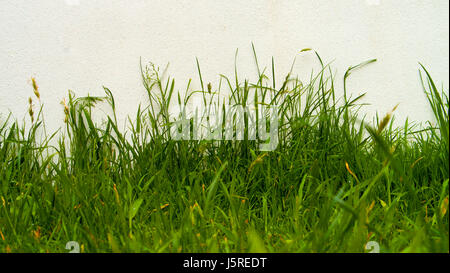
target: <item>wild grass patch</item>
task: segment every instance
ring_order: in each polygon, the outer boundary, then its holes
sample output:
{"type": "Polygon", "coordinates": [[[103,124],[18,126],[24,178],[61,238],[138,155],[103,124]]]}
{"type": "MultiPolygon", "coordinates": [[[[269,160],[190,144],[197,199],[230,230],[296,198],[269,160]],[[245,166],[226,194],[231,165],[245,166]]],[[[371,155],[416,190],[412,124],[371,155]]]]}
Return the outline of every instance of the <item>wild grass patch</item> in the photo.
{"type": "MultiPolygon", "coordinates": [[[[362,95],[352,98],[345,83],[353,70],[376,62],[371,60],[352,67],[345,73],[343,97],[336,97],[335,78],[329,65],[322,62],[322,70],[312,76],[308,82],[301,82],[291,71],[280,85],[275,83],[274,63],[270,69],[259,68],[255,53],[258,77],[256,82],[221,75],[221,85],[216,88],[203,82],[198,64],[201,90],[176,91],[173,79],[163,79],[155,65],[142,66],[142,79],[150,101],[139,106],[137,113],[129,119],[127,132],[119,129],[113,92],[106,88],[104,97],[76,97],[74,93],[69,93],[60,110],[65,112],[64,127],[58,132],[45,132],[42,104],[32,103],[40,99],[38,85],[33,78],[34,97],[30,98],[29,113],[32,124],[29,129],[9,116],[0,125],[0,252],[66,252],[66,242],[79,242],[81,252],[365,252],[368,241],[378,242],[381,252],[449,252],[448,186],[449,176],[449,106],[448,91],[439,90],[425,67],[420,66],[423,88],[437,122],[420,126],[408,123],[399,128],[393,126],[391,112],[374,122],[367,122],[360,113],[362,95]],[[260,151],[261,141],[249,138],[249,132],[264,123],[268,132],[271,122],[263,118],[264,110],[252,119],[244,114],[244,134],[241,140],[200,139],[174,140],[170,129],[174,121],[171,110],[174,104],[187,106],[195,93],[209,112],[223,113],[229,107],[238,106],[260,108],[264,105],[278,105],[277,128],[278,145],[271,151],[260,151]],[[101,123],[96,123],[92,116],[99,101],[107,102],[113,112],[101,123]]],[[[194,120],[188,119],[192,136],[194,120]]]]}

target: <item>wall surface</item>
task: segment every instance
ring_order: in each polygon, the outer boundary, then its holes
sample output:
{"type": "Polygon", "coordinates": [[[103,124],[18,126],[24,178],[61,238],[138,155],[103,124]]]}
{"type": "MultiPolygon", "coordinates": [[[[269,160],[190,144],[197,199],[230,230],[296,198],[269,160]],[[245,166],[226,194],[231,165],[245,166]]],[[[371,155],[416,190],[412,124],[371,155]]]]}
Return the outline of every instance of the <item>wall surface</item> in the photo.
{"type": "Polygon", "coordinates": [[[139,64],[141,56],[144,64],[149,61],[161,66],[170,63],[169,74],[175,78],[177,90],[185,90],[188,78],[193,78],[198,87],[195,58],[199,59],[205,81],[217,84],[220,73],[233,76],[235,52],[239,48],[237,63],[241,77],[255,79],[256,71],[251,44],[255,45],[260,65],[270,67],[271,56],[275,59],[278,83],[289,70],[292,62],[296,57],[294,72],[302,79],[308,79],[312,69],[319,70],[318,63],[313,54],[299,53],[302,48],[313,48],[337,71],[336,82],[340,87],[343,74],[348,67],[375,57],[379,61],[353,73],[348,86],[353,95],[367,92],[364,102],[372,104],[364,109],[370,117],[378,111],[382,116],[399,102],[396,118],[402,121],[407,117],[418,122],[429,120],[432,116],[420,84],[418,70],[420,61],[428,68],[437,82],[448,92],[449,74],[449,0],[443,0],[230,0],[57,0],[0,0],[0,118],[5,118],[9,110],[19,119],[26,117],[28,98],[33,95],[29,79],[35,76],[40,89],[42,102],[45,106],[45,118],[51,130],[63,125],[63,110],[60,102],[71,89],[79,96],[104,94],[102,86],[110,88],[115,96],[120,118],[134,114],[139,103],[145,104],[146,98],[141,82],[139,64]]]}

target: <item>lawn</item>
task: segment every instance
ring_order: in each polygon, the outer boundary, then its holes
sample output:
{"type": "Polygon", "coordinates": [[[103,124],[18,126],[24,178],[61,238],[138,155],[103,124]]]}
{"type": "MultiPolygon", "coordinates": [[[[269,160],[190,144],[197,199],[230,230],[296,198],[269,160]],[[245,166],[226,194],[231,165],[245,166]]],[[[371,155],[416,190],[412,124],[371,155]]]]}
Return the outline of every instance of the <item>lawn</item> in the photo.
{"type": "Polygon", "coordinates": [[[439,90],[425,67],[418,65],[425,94],[436,119],[424,125],[406,121],[402,127],[394,126],[395,108],[370,122],[361,113],[363,96],[352,97],[345,84],[352,71],[376,64],[374,59],[349,68],[342,79],[336,79],[330,67],[317,56],[324,69],[313,74],[308,82],[300,82],[292,70],[280,84],[274,81],[275,65],[265,69],[259,67],[255,54],[258,76],[256,83],[222,75],[219,87],[203,82],[198,64],[200,90],[179,91],[175,90],[174,81],[166,77],[152,64],[141,66],[142,80],[149,97],[128,120],[127,130],[121,130],[116,117],[116,102],[111,91],[105,87],[105,97],[77,97],[71,91],[61,109],[65,114],[64,126],[57,132],[47,132],[42,114],[47,110],[40,98],[38,83],[32,80],[29,115],[31,127],[2,114],[0,123],[0,252],[67,252],[68,242],[81,252],[321,252],[367,252],[372,250],[383,252],[449,252],[449,109],[448,90],[439,90]],[[194,118],[187,118],[188,132],[182,140],[173,138],[182,131],[171,130],[173,105],[189,105],[195,98],[208,110],[202,114],[207,122],[211,113],[231,114],[233,132],[237,132],[239,113],[232,113],[233,106],[251,107],[258,110],[253,116],[246,112],[243,116],[243,135],[232,134],[232,139],[226,138],[225,126],[217,127],[224,133],[217,139],[194,138],[194,118]],[[99,123],[93,116],[99,113],[96,107],[101,103],[109,105],[112,114],[103,116],[99,123]],[[266,133],[274,123],[278,129],[265,141],[257,128],[265,125],[266,133]],[[276,104],[278,113],[275,122],[263,108],[276,104]],[[275,140],[277,145],[269,150],[260,150],[261,144],[275,140]],[[345,81],[343,90],[335,90],[336,80],[345,81]]]}

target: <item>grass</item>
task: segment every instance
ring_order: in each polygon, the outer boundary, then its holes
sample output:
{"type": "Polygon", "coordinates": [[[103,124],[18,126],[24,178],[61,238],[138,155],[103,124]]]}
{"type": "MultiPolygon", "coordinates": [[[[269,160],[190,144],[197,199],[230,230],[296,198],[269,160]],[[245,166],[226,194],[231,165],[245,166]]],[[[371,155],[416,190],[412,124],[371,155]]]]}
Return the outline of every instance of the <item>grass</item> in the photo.
{"type": "MultiPolygon", "coordinates": [[[[237,70],[234,79],[221,75],[220,85],[216,88],[204,83],[198,66],[201,90],[191,90],[189,81],[186,92],[176,92],[173,79],[163,79],[160,72],[154,65],[142,66],[142,77],[149,99],[147,106],[140,106],[135,116],[129,118],[127,131],[120,130],[115,113],[116,105],[111,91],[105,87],[105,97],[77,97],[71,92],[64,103],[65,127],[52,134],[46,132],[42,116],[43,106],[35,113],[30,99],[31,128],[27,128],[9,116],[0,125],[0,252],[69,252],[65,248],[67,241],[79,242],[81,252],[365,252],[368,241],[378,242],[381,252],[449,252],[448,184],[449,180],[449,144],[448,91],[438,90],[426,68],[420,67],[422,84],[437,122],[418,125],[407,122],[401,128],[393,127],[392,113],[368,123],[360,113],[362,95],[353,99],[345,86],[346,80],[355,69],[370,64],[373,60],[349,68],[344,76],[344,97],[338,98],[333,74],[316,53],[323,69],[311,77],[309,83],[303,83],[289,73],[281,84],[276,85],[274,61],[269,73],[259,67],[255,54],[258,78],[254,83],[239,80],[237,70]],[[227,111],[224,105],[251,105],[256,108],[266,104],[278,104],[278,147],[273,151],[259,151],[259,141],[249,140],[250,129],[260,125],[261,115],[254,120],[245,115],[245,136],[241,141],[173,140],[167,125],[171,124],[170,109],[175,104],[188,105],[195,96],[211,111],[227,111]],[[104,117],[103,122],[94,122],[93,115],[99,102],[108,102],[113,114],[104,117]]],[[[39,99],[38,86],[33,79],[33,90],[39,99]]]]}

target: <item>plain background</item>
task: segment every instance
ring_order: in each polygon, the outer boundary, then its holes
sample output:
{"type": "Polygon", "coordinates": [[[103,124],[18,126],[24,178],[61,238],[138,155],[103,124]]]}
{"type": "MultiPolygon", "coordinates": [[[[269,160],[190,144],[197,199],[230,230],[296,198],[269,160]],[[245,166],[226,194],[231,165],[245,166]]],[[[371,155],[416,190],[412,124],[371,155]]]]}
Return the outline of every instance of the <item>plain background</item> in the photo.
{"type": "Polygon", "coordinates": [[[437,83],[448,93],[449,73],[449,1],[445,0],[251,0],[56,0],[0,0],[0,120],[5,118],[10,110],[17,119],[27,119],[28,98],[33,95],[30,77],[35,77],[39,86],[48,130],[54,130],[63,125],[64,114],[60,101],[72,90],[79,96],[104,94],[102,86],[110,87],[115,97],[119,116],[122,123],[127,115],[134,116],[139,103],[147,104],[147,97],[141,83],[139,64],[141,57],[144,64],[150,61],[162,67],[169,63],[169,74],[176,79],[176,90],[184,91],[189,77],[194,80],[193,88],[198,88],[199,83],[196,70],[195,57],[199,59],[205,82],[211,82],[215,88],[220,73],[233,77],[234,57],[237,49],[239,74],[241,78],[256,79],[256,68],[252,53],[251,42],[255,44],[260,66],[270,68],[271,56],[275,59],[278,82],[282,80],[296,57],[295,73],[302,79],[308,79],[312,70],[317,71],[320,66],[312,53],[298,53],[303,48],[314,48],[326,63],[331,62],[336,73],[336,85],[341,89],[343,74],[348,67],[375,57],[379,61],[353,73],[348,83],[349,90],[354,96],[366,92],[364,112],[371,118],[378,112],[382,116],[399,102],[395,115],[400,123],[408,117],[412,121],[422,122],[433,118],[420,84],[418,70],[420,61],[428,68],[437,83]]]}

